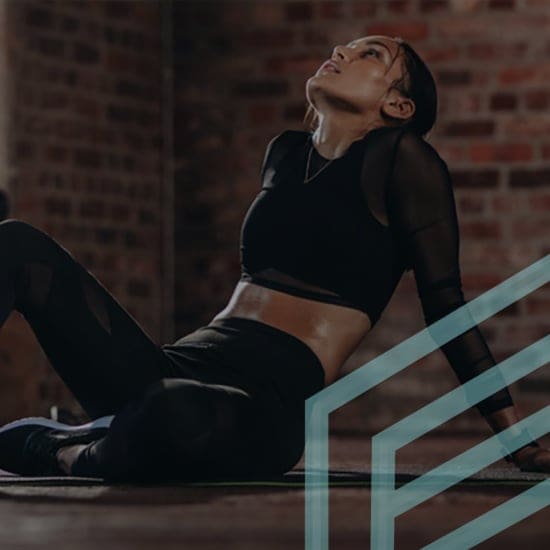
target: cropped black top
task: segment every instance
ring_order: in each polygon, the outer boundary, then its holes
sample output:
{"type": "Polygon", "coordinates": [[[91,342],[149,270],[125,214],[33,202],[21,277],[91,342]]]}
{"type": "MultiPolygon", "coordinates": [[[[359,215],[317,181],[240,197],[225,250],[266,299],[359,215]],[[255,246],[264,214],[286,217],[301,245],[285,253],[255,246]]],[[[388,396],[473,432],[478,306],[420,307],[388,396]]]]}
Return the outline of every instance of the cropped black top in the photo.
{"type": "MultiPolygon", "coordinates": [[[[308,183],[304,183],[307,156],[312,146],[312,133],[303,131],[287,130],[276,136],[268,144],[261,172],[261,189],[250,206],[243,221],[240,238],[241,280],[310,299],[357,309],[367,313],[372,324],[376,324],[406,269],[413,271],[427,326],[464,304],[459,264],[459,235],[456,208],[450,175],[446,163],[429,143],[407,129],[382,127],[371,131],[363,138],[352,143],[344,155],[336,159],[308,183]]],[[[462,383],[496,364],[478,326],[474,327],[440,347],[462,383]]],[[[477,405],[483,415],[513,404],[509,391],[505,388],[477,405]]],[[[318,171],[322,158],[313,146],[309,177],[318,171]]]]}

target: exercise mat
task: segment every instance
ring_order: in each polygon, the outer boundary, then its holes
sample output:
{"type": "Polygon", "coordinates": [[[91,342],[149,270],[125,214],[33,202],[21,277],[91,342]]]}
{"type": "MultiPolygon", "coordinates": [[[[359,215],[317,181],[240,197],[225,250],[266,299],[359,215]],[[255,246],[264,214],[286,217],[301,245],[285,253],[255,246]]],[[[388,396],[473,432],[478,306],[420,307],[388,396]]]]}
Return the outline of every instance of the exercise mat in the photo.
{"type": "MultiPolygon", "coordinates": [[[[305,488],[305,469],[295,469],[282,475],[270,476],[259,478],[217,479],[186,481],[180,481],[144,482],[144,484],[164,485],[203,486],[213,486],[288,487],[305,488]]],[[[476,486],[480,487],[503,486],[531,486],[550,477],[549,473],[523,472],[516,468],[486,468],[457,483],[456,486],[476,486]]],[[[10,485],[44,485],[49,486],[72,485],[80,486],[99,485],[118,485],[118,482],[108,482],[99,478],[67,476],[27,477],[0,471],[0,487],[10,485]]],[[[371,487],[371,472],[369,468],[352,470],[330,469],[328,476],[328,483],[330,487],[371,487]]],[[[395,487],[403,485],[429,472],[430,468],[414,464],[398,466],[395,476],[395,487]]],[[[444,477],[432,474],[432,480],[437,483],[444,477]]],[[[125,485],[134,485],[134,483],[124,482],[125,485]]],[[[391,475],[387,479],[391,480],[391,475]]]]}

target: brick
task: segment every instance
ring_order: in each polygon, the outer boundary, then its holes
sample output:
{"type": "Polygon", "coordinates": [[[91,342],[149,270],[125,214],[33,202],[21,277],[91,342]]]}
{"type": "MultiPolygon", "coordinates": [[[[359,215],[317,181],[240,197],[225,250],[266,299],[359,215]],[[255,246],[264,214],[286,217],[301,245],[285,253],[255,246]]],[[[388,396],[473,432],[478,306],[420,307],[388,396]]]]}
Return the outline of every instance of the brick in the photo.
{"type": "Polygon", "coordinates": [[[111,205],[109,214],[114,221],[119,222],[124,221],[128,221],[130,217],[130,211],[128,206],[124,204],[115,204],[111,205]]]}
{"type": "Polygon", "coordinates": [[[471,84],[472,80],[472,73],[468,70],[440,70],[435,73],[435,77],[438,82],[443,85],[447,86],[451,86],[464,85],[471,84]]]}
{"type": "Polygon", "coordinates": [[[285,106],[283,115],[286,120],[302,120],[304,116],[307,107],[301,102],[290,104],[285,106]]]}
{"type": "Polygon", "coordinates": [[[73,157],[75,165],[83,168],[90,169],[97,169],[101,168],[102,164],[101,154],[99,151],[92,149],[76,149],[73,154],[73,157]]]}
{"type": "Polygon", "coordinates": [[[529,196],[528,201],[529,209],[535,212],[541,212],[550,214],[550,194],[535,193],[529,196]]]}
{"type": "Polygon", "coordinates": [[[84,218],[99,219],[103,219],[105,216],[105,203],[101,200],[88,200],[81,204],[79,210],[79,214],[84,218]]]}
{"type": "Polygon", "coordinates": [[[124,73],[133,72],[133,67],[135,67],[135,56],[126,52],[123,52],[110,48],[105,51],[105,66],[107,70],[115,72],[119,75],[124,73]]]}
{"type": "Polygon", "coordinates": [[[152,210],[144,209],[140,209],[138,212],[138,224],[153,225],[158,222],[158,218],[156,212],[152,210]]]}
{"type": "Polygon", "coordinates": [[[439,143],[437,148],[440,155],[443,159],[449,163],[451,163],[454,161],[461,161],[466,160],[466,153],[465,146],[460,144],[445,142],[441,142],[443,143],[439,143]]]}
{"type": "MultiPolygon", "coordinates": [[[[124,131],[121,136],[120,136],[124,143],[133,149],[143,149],[145,146],[145,140],[143,136],[136,132],[124,131]]],[[[159,139],[160,139],[160,136],[155,136],[159,139]]]]}
{"type": "Polygon", "coordinates": [[[79,96],[74,96],[72,103],[74,108],[74,112],[84,117],[88,118],[95,119],[99,116],[100,110],[100,106],[96,99],[90,99],[85,97],[79,96]]]}
{"type": "Polygon", "coordinates": [[[40,107],[48,110],[53,109],[63,109],[67,107],[68,97],[64,91],[55,90],[51,90],[45,89],[42,93],[41,98],[40,107]]]}
{"type": "Polygon", "coordinates": [[[56,132],[59,137],[66,139],[72,139],[76,138],[81,135],[81,131],[79,125],[73,121],[69,120],[61,119],[63,120],[56,120],[55,124],[56,128],[56,132]]]}
{"type": "Polygon", "coordinates": [[[419,9],[421,13],[430,13],[438,11],[443,11],[448,9],[448,0],[420,0],[419,9]]]}
{"type": "Polygon", "coordinates": [[[59,29],[63,32],[76,32],[80,27],[80,22],[78,18],[71,16],[64,16],[60,18],[59,29]]]}
{"type": "Polygon", "coordinates": [[[510,247],[497,242],[482,241],[471,239],[468,240],[463,249],[464,258],[465,262],[461,262],[464,267],[471,265],[475,268],[480,265],[506,265],[509,261],[510,251],[510,247]]]}
{"type": "Polygon", "coordinates": [[[493,211],[499,216],[503,214],[513,214],[518,212],[523,205],[523,201],[521,201],[521,197],[505,194],[507,195],[499,195],[492,197],[491,203],[493,211]]]}
{"type": "Polygon", "coordinates": [[[529,315],[537,315],[541,314],[546,316],[550,310],[550,296],[538,296],[535,292],[535,295],[529,295],[524,299],[526,312],[529,315]]]}
{"type": "Polygon", "coordinates": [[[135,231],[124,231],[123,234],[124,241],[124,246],[132,248],[133,247],[140,247],[141,243],[140,239],[135,231]]]}
{"type": "Polygon", "coordinates": [[[408,21],[404,22],[386,23],[380,22],[367,25],[368,35],[377,35],[398,36],[407,41],[418,41],[426,39],[429,35],[428,26],[426,23],[419,21],[408,21]]]}
{"type": "Polygon", "coordinates": [[[512,10],[516,8],[515,0],[489,0],[488,8],[494,10],[512,10]]]}
{"type": "Polygon", "coordinates": [[[251,105],[248,109],[248,119],[253,123],[259,124],[262,123],[266,124],[272,122],[276,122],[280,110],[278,106],[267,103],[261,102],[263,103],[255,104],[251,105]]]}
{"type": "MultiPolygon", "coordinates": [[[[462,15],[460,14],[451,13],[445,14],[438,18],[436,30],[435,34],[439,37],[445,37],[445,40],[452,42],[458,39],[465,39],[474,40],[480,38],[486,39],[488,21],[482,17],[472,17],[471,14],[462,15]]],[[[459,10],[460,6],[459,3],[454,2],[452,6],[459,10]]]]}
{"type": "Polygon", "coordinates": [[[149,128],[155,125],[159,124],[160,116],[157,112],[151,111],[144,109],[135,109],[135,120],[138,125],[145,128],[149,128]]]}
{"type": "Polygon", "coordinates": [[[63,57],[65,52],[65,42],[59,39],[42,36],[37,38],[32,41],[35,51],[40,52],[41,56],[42,55],[53,57],[63,57]]]}
{"type": "Polygon", "coordinates": [[[457,188],[493,188],[498,186],[499,180],[499,174],[498,170],[454,170],[451,175],[452,175],[453,186],[457,188]]]}
{"type": "Polygon", "coordinates": [[[57,163],[65,163],[68,159],[68,150],[64,147],[56,145],[46,145],[44,153],[45,158],[48,162],[57,163]]]}
{"type": "Polygon", "coordinates": [[[532,145],[524,143],[475,143],[470,146],[470,157],[473,162],[489,162],[502,161],[510,163],[528,161],[533,160],[533,149],[532,145]]]}
{"type": "Polygon", "coordinates": [[[292,1],[286,3],[284,7],[284,12],[286,21],[290,22],[294,22],[307,21],[311,20],[313,16],[313,7],[312,2],[304,1],[292,1]]]}
{"type": "MultiPolygon", "coordinates": [[[[100,142],[104,144],[113,144],[117,141],[115,136],[116,132],[110,128],[102,127],[95,125],[90,125],[85,128],[83,135],[86,139],[92,142],[100,142]]],[[[100,114],[100,110],[98,108],[98,115],[100,114]]]]}
{"type": "Polygon", "coordinates": [[[108,120],[115,122],[119,122],[126,123],[133,122],[136,118],[136,114],[135,110],[129,107],[123,105],[107,104],[107,116],[108,120]]]}
{"type": "Polygon", "coordinates": [[[44,199],[44,207],[45,211],[48,215],[57,216],[69,216],[72,212],[72,207],[70,199],[65,199],[58,197],[51,196],[44,199]]]}
{"type": "Polygon", "coordinates": [[[121,79],[116,82],[115,87],[115,93],[118,95],[129,97],[137,99],[152,99],[155,97],[153,88],[145,88],[142,84],[135,82],[130,81],[126,79],[121,79]]]}
{"type": "Polygon", "coordinates": [[[455,45],[443,45],[437,44],[437,45],[429,47],[424,50],[423,58],[427,64],[436,63],[447,61],[452,61],[458,59],[460,56],[460,49],[455,45]]]}
{"type": "Polygon", "coordinates": [[[525,138],[529,140],[539,137],[546,138],[550,133],[550,118],[521,113],[521,116],[508,117],[501,121],[499,125],[503,134],[506,135],[512,135],[516,138],[525,138]]]}
{"type": "Polygon", "coordinates": [[[151,292],[151,287],[150,283],[144,281],[140,281],[135,279],[131,279],[126,286],[127,286],[127,291],[128,295],[138,297],[145,298],[150,296],[151,292]]]}
{"type": "Polygon", "coordinates": [[[37,28],[44,29],[50,29],[54,28],[55,24],[54,18],[51,10],[46,9],[42,7],[37,7],[30,5],[32,6],[27,7],[25,15],[25,21],[26,25],[37,28]]]}
{"type": "Polygon", "coordinates": [[[98,244],[112,244],[116,242],[118,233],[116,229],[109,227],[100,227],[95,229],[95,237],[98,244]]]}
{"type": "Polygon", "coordinates": [[[103,10],[104,14],[108,17],[117,19],[130,17],[131,14],[132,2],[122,2],[119,0],[103,0],[100,4],[103,10]]]}
{"type": "Polygon", "coordinates": [[[352,15],[353,18],[357,18],[372,17],[377,14],[378,7],[378,3],[366,1],[357,1],[351,3],[352,15]]]}
{"type": "Polygon", "coordinates": [[[510,325],[506,325],[502,327],[502,337],[505,341],[514,342],[518,348],[523,348],[548,335],[550,329],[550,325],[541,321],[520,325],[519,326],[515,323],[510,325]]]}
{"type": "Polygon", "coordinates": [[[485,203],[485,197],[479,196],[469,195],[458,198],[458,202],[460,213],[473,214],[480,214],[484,212],[486,208],[485,203]]]}
{"type": "Polygon", "coordinates": [[[259,50],[274,49],[276,48],[287,49],[294,44],[294,32],[289,29],[281,28],[283,29],[268,29],[264,31],[249,30],[241,32],[235,39],[235,47],[255,48],[259,50]]]}
{"type": "Polygon", "coordinates": [[[549,223],[547,217],[540,219],[524,219],[512,221],[512,233],[516,239],[527,239],[546,238],[548,235],[548,227],[549,223]]]}
{"type": "Polygon", "coordinates": [[[284,20],[284,4],[281,2],[253,2],[249,8],[251,11],[251,19],[255,25],[268,28],[282,24],[284,20]]]}
{"type": "Polygon", "coordinates": [[[489,108],[493,111],[512,111],[517,110],[518,100],[516,95],[511,93],[495,93],[491,95],[489,101],[489,108]]]}
{"type": "Polygon", "coordinates": [[[73,46],[73,57],[75,61],[79,63],[90,64],[95,64],[99,62],[100,56],[99,52],[97,48],[86,43],[76,42],[73,46]]]}
{"type": "Polygon", "coordinates": [[[409,0],[389,0],[385,3],[386,5],[386,9],[388,13],[393,14],[404,14],[408,12],[410,8],[410,4],[409,0]]]}
{"type": "Polygon", "coordinates": [[[496,43],[492,41],[484,40],[471,42],[470,44],[465,45],[467,56],[473,60],[477,61],[482,60],[492,60],[499,61],[504,58],[516,60],[525,57],[528,52],[529,44],[528,40],[508,41],[500,41],[496,43]]]}
{"type": "Polygon", "coordinates": [[[295,74],[302,75],[309,74],[313,75],[320,67],[325,60],[317,56],[312,56],[308,54],[296,54],[298,55],[278,56],[274,56],[267,59],[265,63],[265,72],[269,75],[278,75],[295,74]]]}
{"type": "Polygon", "coordinates": [[[498,81],[502,86],[511,85],[515,86],[528,83],[535,81],[539,75],[539,68],[535,66],[531,67],[511,67],[502,69],[498,73],[498,81]]]}
{"type": "Polygon", "coordinates": [[[27,140],[21,140],[16,143],[16,159],[33,159],[35,152],[35,146],[31,141],[27,140]]]}
{"type": "Polygon", "coordinates": [[[465,221],[460,224],[460,232],[465,238],[484,239],[500,239],[502,236],[501,223],[497,221],[465,221]]]}
{"type": "Polygon", "coordinates": [[[344,13],[344,3],[340,0],[338,1],[322,1],[319,3],[317,5],[318,12],[321,19],[339,19],[343,17],[344,13]]]}
{"type": "Polygon", "coordinates": [[[256,80],[254,81],[244,81],[236,83],[233,88],[233,94],[236,95],[246,97],[259,97],[274,96],[274,97],[288,93],[288,82],[280,80],[256,80]]]}
{"type": "Polygon", "coordinates": [[[550,104],[550,93],[546,90],[530,90],[525,93],[525,105],[527,109],[532,110],[545,110],[549,108],[550,104]]]}
{"type": "Polygon", "coordinates": [[[513,303],[496,313],[493,317],[500,318],[518,318],[521,314],[521,304],[518,302],[513,302],[513,303]]]}
{"type": "MultiPolygon", "coordinates": [[[[464,289],[468,289],[468,292],[465,291],[465,298],[467,302],[472,298],[468,297],[470,293],[474,293],[477,295],[478,291],[486,291],[496,286],[502,282],[503,278],[499,275],[495,273],[486,272],[482,273],[473,273],[469,272],[462,274],[461,277],[464,289]]],[[[484,334],[489,332],[489,327],[484,326],[483,329],[484,334]]]]}
{"type": "Polygon", "coordinates": [[[444,128],[444,134],[451,137],[458,136],[470,137],[473,136],[491,136],[494,132],[495,122],[492,120],[465,120],[463,121],[456,121],[447,123],[444,128]]]}
{"type": "Polygon", "coordinates": [[[509,186],[513,188],[518,187],[533,187],[546,186],[550,185],[550,169],[515,169],[510,171],[509,176],[509,186]]]}
{"type": "Polygon", "coordinates": [[[482,108],[482,99],[479,93],[469,91],[467,88],[462,88],[458,93],[452,94],[444,94],[439,103],[439,113],[449,113],[452,117],[455,113],[460,112],[466,116],[470,113],[478,113],[482,108]]]}

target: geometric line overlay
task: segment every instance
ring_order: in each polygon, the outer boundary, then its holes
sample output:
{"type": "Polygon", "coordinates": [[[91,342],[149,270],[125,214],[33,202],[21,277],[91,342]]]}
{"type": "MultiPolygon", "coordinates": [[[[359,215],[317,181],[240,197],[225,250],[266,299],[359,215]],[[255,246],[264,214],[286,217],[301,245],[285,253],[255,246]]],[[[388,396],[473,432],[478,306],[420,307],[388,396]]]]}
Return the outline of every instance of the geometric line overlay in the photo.
{"type": "MultiPolygon", "coordinates": [[[[464,479],[531,440],[547,433],[550,408],[546,407],[395,491],[395,450],[411,441],[548,362],[550,351],[550,337],[543,338],[374,436],[372,441],[371,510],[371,547],[384,550],[393,548],[394,517],[431,496],[464,479]]],[[[305,550],[328,550],[329,511],[328,506],[328,417],[331,412],[374,387],[459,335],[550,281],[550,255],[547,255],[379,356],[306,399],[305,406],[305,550]]],[[[549,504],[548,479],[431,544],[429,548],[469,547],[465,540],[482,541],[549,504]]]]}

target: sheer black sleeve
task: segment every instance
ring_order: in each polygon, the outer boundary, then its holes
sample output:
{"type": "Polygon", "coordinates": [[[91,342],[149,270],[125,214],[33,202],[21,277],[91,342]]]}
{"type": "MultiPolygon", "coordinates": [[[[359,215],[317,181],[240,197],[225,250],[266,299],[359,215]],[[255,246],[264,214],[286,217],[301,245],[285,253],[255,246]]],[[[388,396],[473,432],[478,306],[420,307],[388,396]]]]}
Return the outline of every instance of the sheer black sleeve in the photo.
{"type": "Polygon", "coordinates": [[[270,163],[273,149],[275,142],[280,139],[281,134],[278,134],[271,139],[267,145],[264,154],[260,171],[260,186],[263,181],[266,174],[266,171],[270,163]]]}
{"type": "MultiPolygon", "coordinates": [[[[386,203],[390,225],[408,265],[413,271],[426,325],[426,327],[466,303],[463,294],[459,261],[459,232],[455,201],[449,170],[445,162],[431,145],[411,131],[405,130],[401,135],[395,151],[395,163],[386,190],[386,203]]],[[[496,363],[478,326],[473,327],[442,346],[442,351],[462,384],[491,367],[496,363]]],[[[513,404],[509,389],[505,387],[476,405],[483,416],[513,404]]]]}
{"type": "Polygon", "coordinates": [[[265,150],[260,172],[260,185],[263,185],[264,180],[268,174],[268,170],[272,170],[280,161],[286,152],[285,143],[289,134],[289,130],[284,130],[272,138],[267,145],[265,150]]]}

